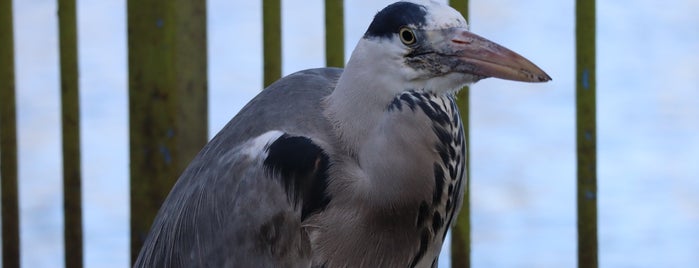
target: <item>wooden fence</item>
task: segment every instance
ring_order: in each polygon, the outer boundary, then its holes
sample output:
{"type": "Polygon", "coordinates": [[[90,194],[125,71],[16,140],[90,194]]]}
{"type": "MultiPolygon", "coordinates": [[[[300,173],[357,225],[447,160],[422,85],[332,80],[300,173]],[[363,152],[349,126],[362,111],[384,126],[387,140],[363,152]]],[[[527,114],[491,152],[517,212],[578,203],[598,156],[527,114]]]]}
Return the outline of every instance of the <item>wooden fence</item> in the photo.
{"type": "MultiPolygon", "coordinates": [[[[207,103],[206,1],[182,0],[168,1],[146,0],[128,0],[128,30],[131,203],[131,259],[134,260],[159,207],[182,170],[205,143],[207,138],[207,103]]],[[[595,110],[595,0],[576,0],[576,83],[578,178],[578,267],[597,267],[596,115],[595,110]]],[[[64,216],[65,267],[82,267],[83,261],[80,155],[76,13],[75,0],[58,0],[61,89],[61,113],[63,137],[64,216]]],[[[2,233],[3,267],[19,267],[19,227],[17,185],[17,149],[12,0],[0,0],[0,132],[0,170],[2,193],[2,233]]],[[[281,77],[281,0],[263,0],[264,86],[268,85],[281,77]]],[[[340,67],[345,63],[344,50],[343,0],[325,0],[326,52],[326,65],[340,67]]],[[[469,194],[467,190],[464,205],[452,232],[452,267],[470,267],[470,213],[469,194]]],[[[461,90],[458,100],[467,134],[469,123],[469,90],[461,90]]],[[[468,0],[461,0],[450,3],[468,19],[468,0]]]]}
{"type": "Polygon", "coordinates": [[[2,62],[0,66],[0,176],[1,200],[3,267],[19,267],[19,223],[17,181],[17,157],[15,80],[14,67],[14,47],[12,5],[12,0],[0,0],[0,58],[2,62]]]}

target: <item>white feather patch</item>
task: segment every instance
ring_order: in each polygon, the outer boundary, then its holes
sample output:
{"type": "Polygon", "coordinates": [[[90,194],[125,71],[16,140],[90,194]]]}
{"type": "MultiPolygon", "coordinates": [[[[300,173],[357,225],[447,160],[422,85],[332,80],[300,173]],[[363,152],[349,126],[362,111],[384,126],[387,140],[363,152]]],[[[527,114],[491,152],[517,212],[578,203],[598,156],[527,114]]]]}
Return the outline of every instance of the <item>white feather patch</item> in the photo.
{"type": "Polygon", "coordinates": [[[277,130],[273,130],[264,133],[260,135],[245,142],[241,147],[243,147],[238,151],[245,156],[252,158],[258,157],[259,156],[266,157],[266,148],[284,134],[284,132],[277,130]]]}
{"type": "Polygon", "coordinates": [[[457,11],[445,3],[432,0],[411,0],[407,2],[415,3],[427,7],[426,24],[424,29],[428,30],[433,29],[442,29],[456,27],[468,29],[468,24],[462,15],[457,11]]]}

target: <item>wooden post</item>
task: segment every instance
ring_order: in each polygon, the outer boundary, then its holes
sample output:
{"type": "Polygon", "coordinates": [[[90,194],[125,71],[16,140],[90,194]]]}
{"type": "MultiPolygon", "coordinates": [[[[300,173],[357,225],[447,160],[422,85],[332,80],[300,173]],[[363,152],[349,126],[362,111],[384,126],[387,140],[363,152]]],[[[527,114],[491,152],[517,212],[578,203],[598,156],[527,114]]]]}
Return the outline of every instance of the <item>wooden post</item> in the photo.
{"type": "Polygon", "coordinates": [[[344,67],[344,13],[343,0],[325,0],[325,38],[326,60],[326,67],[344,67]]]}
{"type": "Polygon", "coordinates": [[[65,267],[83,267],[83,249],[81,191],[81,165],[80,142],[79,97],[78,75],[77,36],[76,29],[77,25],[75,0],[58,0],[60,59],[61,89],[62,123],[63,165],[64,224],[65,267]]]}
{"type": "Polygon", "coordinates": [[[0,178],[1,196],[2,232],[2,267],[19,267],[20,258],[19,251],[19,226],[17,180],[17,154],[16,121],[16,107],[14,61],[14,44],[13,31],[12,0],[0,0],[0,178]]]}
{"type": "Polygon", "coordinates": [[[264,71],[263,85],[265,88],[280,78],[281,78],[282,55],[281,26],[281,0],[263,0],[263,73],[264,71]]]}
{"type": "Polygon", "coordinates": [[[578,239],[578,267],[598,267],[597,213],[596,150],[596,47],[595,0],[576,0],[576,111],[577,119],[576,128],[577,150],[577,205],[578,239]]]}
{"type": "Polygon", "coordinates": [[[131,200],[131,262],[135,261],[156,214],[165,198],[184,169],[205,144],[207,140],[207,51],[206,2],[197,0],[127,0],[128,20],[129,98],[131,200]]]}
{"type": "MultiPolygon", "coordinates": [[[[452,256],[451,261],[451,267],[458,268],[470,267],[471,240],[470,231],[470,170],[470,119],[469,112],[470,106],[469,87],[464,87],[457,95],[456,101],[459,108],[460,114],[463,124],[465,139],[466,153],[465,166],[465,189],[462,207],[452,231],[452,235],[451,252],[452,256]]],[[[468,22],[469,16],[469,0],[451,0],[450,5],[460,12],[468,22]]]]}

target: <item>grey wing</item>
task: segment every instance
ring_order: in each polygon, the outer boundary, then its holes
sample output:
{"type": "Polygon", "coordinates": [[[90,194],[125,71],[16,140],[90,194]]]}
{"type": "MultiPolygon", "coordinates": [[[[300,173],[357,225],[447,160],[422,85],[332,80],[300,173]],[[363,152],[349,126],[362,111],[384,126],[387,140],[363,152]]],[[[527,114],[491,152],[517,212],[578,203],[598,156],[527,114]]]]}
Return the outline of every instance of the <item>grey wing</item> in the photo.
{"type": "Polygon", "coordinates": [[[310,240],[301,225],[304,218],[323,208],[329,200],[325,194],[328,158],[323,150],[306,137],[289,135],[278,131],[270,131],[245,143],[223,155],[204,169],[194,170],[183,175],[210,179],[194,180],[186,185],[177,185],[161,209],[136,265],[138,267],[310,267],[310,240]]]}
{"type": "MultiPolygon", "coordinates": [[[[328,155],[315,140],[323,138],[329,126],[323,121],[317,103],[331,90],[333,81],[339,74],[338,70],[319,69],[302,75],[315,75],[319,79],[311,80],[311,85],[303,84],[304,88],[319,88],[323,89],[303,93],[270,89],[266,96],[258,96],[252,103],[267,103],[265,111],[255,110],[261,105],[248,105],[199,154],[181,176],[161,208],[134,266],[139,267],[310,267],[311,248],[308,236],[302,225],[304,218],[321,210],[328,204],[330,197],[325,190],[327,182],[328,155]],[[268,102],[285,94],[296,94],[306,99],[297,103],[297,109],[303,110],[304,119],[300,127],[293,115],[282,117],[268,102]],[[245,118],[253,118],[256,113],[259,124],[245,118]]],[[[280,83],[282,89],[289,83],[280,83]]],[[[281,101],[290,101],[282,96],[281,101]]]]}

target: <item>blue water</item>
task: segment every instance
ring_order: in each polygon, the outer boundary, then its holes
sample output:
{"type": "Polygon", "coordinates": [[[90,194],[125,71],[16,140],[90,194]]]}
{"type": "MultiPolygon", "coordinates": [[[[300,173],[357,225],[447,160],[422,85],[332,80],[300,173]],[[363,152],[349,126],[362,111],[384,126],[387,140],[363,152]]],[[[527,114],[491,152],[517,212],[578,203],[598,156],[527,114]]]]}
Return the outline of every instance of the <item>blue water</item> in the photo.
{"type": "MultiPolygon", "coordinates": [[[[598,1],[597,94],[598,187],[600,264],[605,267],[699,267],[699,74],[699,22],[697,1],[679,0],[662,2],[624,0],[620,1],[598,1]]],[[[527,84],[487,79],[472,87],[471,99],[473,267],[576,267],[574,55],[574,1],[471,0],[471,30],[527,56],[555,79],[548,84],[527,84]]],[[[91,1],[78,1],[79,40],[84,192],[85,263],[89,267],[128,267],[128,137],[126,35],[126,1],[91,1]]],[[[63,266],[58,57],[56,2],[51,0],[14,1],[19,136],[21,233],[22,266],[29,267],[58,267],[63,266]]],[[[261,6],[259,1],[232,1],[210,0],[209,5],[209,36],[210,136],[217,132],[261,87],[261,6]]],[[[283,1],[284,74],[324,65],[323,1],[283,1]]],[[[345,12],[347,56],[375,13],[390,1],[347,1],[345,12]]],[[[444,268],[449,258],[441,258],[444,268]]]]}

